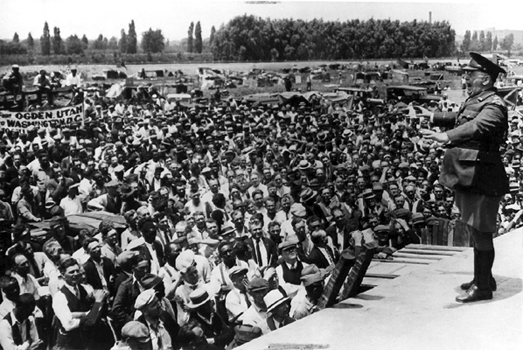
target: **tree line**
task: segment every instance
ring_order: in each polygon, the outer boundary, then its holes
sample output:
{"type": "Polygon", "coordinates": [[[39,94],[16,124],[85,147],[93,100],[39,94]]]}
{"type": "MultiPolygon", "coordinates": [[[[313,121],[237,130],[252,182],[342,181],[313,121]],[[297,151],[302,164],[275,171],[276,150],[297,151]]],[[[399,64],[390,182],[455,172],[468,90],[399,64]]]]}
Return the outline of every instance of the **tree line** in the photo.
{"type": "Polygon", "coordinates": [[[483,30],[478,33],[477,31],[471,32],[470,30],[466,30],[461,47],[462,52],[475,51],[495,51],[499,49],[506,50],[510,53],[510,49],[511,50],[514,43],[514,37],[512,33],[505,36],[500,42],[497,36],[492,39],[492,34],[489,30],[486,34],[483,30]]]}
{"type": "Polygon", "coordinates": [[[430,23],[423,21],[404,22],[387,20],[375,20],[325,21],[318,19],[310,21],[287,19],[270,20],[250,15],[242,15],[234,18],[215,32],[212,39],[212,52],[216,60],[260,60],[265,61],[327,59],[353,59],[415,57],[440,57],[453,55],[455,51],[455,32],[447,21],[430,23]]]}
{"type": "MultiPolygon", "coordinates": [[[[15,33],[11,42],[0,42],[0,54],[11,55],[17,55],[37,52],[44,56],[57,55],[82,55],[86,50],[105,51],[111,51],[128,54],[134,54],[138,53],[138,38],[136,33],[134,19],[129,24],[128,32],[122,29],[120,39],[113,36],[109,39],[101,34],[94,40],[88,40],[85,34],[80,38],[76,34],[68,37],[64,40],[61,36],[60,28],[54,26],[52,36],[49,24],[45,22],[42,35],[37,41],[39,42],[39,50],[37,49],[35,41],[30,33],[25,41],[21,42],[18,33],[15,33]]],[[[150,29],[142,34],[141,46],[144,52],[149,53],[153,53],[162,52],[165,46],[165,39],[160,29],[154,30],[150,29]]]]}

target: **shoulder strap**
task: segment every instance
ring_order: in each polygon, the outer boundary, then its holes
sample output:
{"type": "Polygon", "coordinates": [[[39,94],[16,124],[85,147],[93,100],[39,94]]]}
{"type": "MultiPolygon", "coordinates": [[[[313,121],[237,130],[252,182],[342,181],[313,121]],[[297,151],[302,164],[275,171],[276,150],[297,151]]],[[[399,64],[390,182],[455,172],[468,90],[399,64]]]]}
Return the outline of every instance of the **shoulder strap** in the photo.
{"type": "MultiPolygon", "coordinates": [[[[13,342],[18,346],[23,344],[21,334],[19,328],[16,324],[13,325],[11,314],[10,311],[3,319],[7,320],[12,330],[12,334],[13,342]]],[[[30,333],[29,322],[26,322],[26,333],[29,339],[30,333]]]]}

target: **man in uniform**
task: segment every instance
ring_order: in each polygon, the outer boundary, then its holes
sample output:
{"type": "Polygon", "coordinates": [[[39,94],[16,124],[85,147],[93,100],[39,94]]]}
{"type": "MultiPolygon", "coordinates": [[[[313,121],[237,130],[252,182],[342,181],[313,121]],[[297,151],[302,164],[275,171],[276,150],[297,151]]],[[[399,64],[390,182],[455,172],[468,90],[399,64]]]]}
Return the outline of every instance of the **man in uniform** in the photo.
{"type": "Polygon", "coordinates": [[[502,98],[498,95],[494,84],[499,73],[506,73],[500,66],[479,54],[470,52],[471,60],[468,66],[464,67],[469,96],[457,113],[436,113],[430,117],[434,125],[447,127],[447,132],[435,132],[431,130],[421,130],[422,134],[425,138],[444,143],[447,148],[442,165],[439,182],[455,191],[455,202],[461,213],[462,229],[468,230],[474,243],[474,279],[469,283],[465,283],[460,287],[468,291],[455,299],[459,302],[464,303],[492,299],[492,291],[497,288],[491,274],[494,257],[493,235],[496,231],[496,219],[501,198],[504,194],[509,192],[509,185],[499,148],[505,141],[508,128],[507,108],[502,98]]]}

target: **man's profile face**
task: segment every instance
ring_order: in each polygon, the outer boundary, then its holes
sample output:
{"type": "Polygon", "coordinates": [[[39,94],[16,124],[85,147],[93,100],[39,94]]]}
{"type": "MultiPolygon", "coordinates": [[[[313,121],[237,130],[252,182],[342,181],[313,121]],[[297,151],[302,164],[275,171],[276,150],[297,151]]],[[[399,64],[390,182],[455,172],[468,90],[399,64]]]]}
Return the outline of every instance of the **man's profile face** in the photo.
{"type": "Polygon", "coordinates": [[[478,71],[473,71],[471,72],[465,72],[466,79],[467,89],[469,96],[474,96],[485,90],[486,86],[484,83],[490,80],[490,79],[486,73],[478,71]]]}

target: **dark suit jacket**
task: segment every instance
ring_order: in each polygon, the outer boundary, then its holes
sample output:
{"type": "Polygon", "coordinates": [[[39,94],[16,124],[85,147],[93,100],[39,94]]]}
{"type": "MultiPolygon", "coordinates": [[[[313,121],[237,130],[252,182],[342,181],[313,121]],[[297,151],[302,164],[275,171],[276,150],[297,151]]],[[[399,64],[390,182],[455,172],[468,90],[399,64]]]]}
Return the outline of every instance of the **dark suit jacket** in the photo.
{"type": "MultiPolygon", "coordinates": [[[[271,240],[265,237],[261,237],[261,241],[265,247],[267,254],[268,266],[275,267],[277,266],[278,254],[277,249],[275,243],[271,240]]],[[[246,240],[246,243],[251,247],[252,251],[253,259],[257,262],[256,250],[255,245],[254,239],[251,237],[246,240]]]]}
{"type": "Polygon", "coordinates": [[[111,312],[111,315],[115,322],[117,333],[119,333],[122,327],[128,322],[133,320],[134,306],[135,299],[137,298],[140,293],[140,290],[137,284],[139,282],[133,283],[133,276],[130,276],[128,279],[121,283],[116,293],[111,312]]]}
{"type": "Polygon", "coordinates": [[[340,249],[340,252],[345,249],[349,246],[351,235],[350,237],[350,232],[352,232],[350,229],[349,225],[345,224],[343,231],[343,242],[339,242],[338,239],[338,234],[339,230],[335,223],[333,224],[327,228],[326,233],[332,240],[334,247],[340,249]],[[341,250],[339,247],[341,244],[341,250]]]}
{"type": "MultiPolygon", "coordinates": [[[[180,327],[172,317],[170,314],[165,311],[162,310],[161,314],[160,315],[160,319],[163,323],[166,330],[171,338],[171,340],[173,344],[170,344],[173,348],[177,342],[178,332],[179,334],[180,327]]],[[[144,315],[142,314],[137,320],[137,321],[142,323],[147,326],[148,326],[144,315]]]]}
{"type": "MultiPolygon", "coordinates": [[[[319,249],[319,248],[315,245],[312,249],[308,257],[308,263],[313,264],[314,264],[319,268],[326,268],[330,266],[329,262],[327,259],[319,249]]],[[[332,258],[334,262],[335,264],[336,262],[336,258],[333,252],[332,253],[332,258]]],[[[329,246],[324,249],[330,250],[329,246]]]]}
{"type": "Polygon", "coordinates": [[[203,331],[206,338],[214,338],[216,346],[225,348],[229,344],[231,343],[234,338],[235,334],[234,329],[228,327],[223,319],[216,313],[215,314],[212,320],[212,324],[210,325],[205,322],[196,312],[192,312],[190,316],[190,321],[196,321],[200,326],[203,331]]]}
{"type": "MultiPolygon", "coordinates": [[[[103,289],[102,283],[93,261],[90,257],[83,266],[85,271],[86,277],[86,282],[91,285],[95,289],[103,289]]],[[[103,265],[102,264],[103,272],[104,276],[107,283],[107,286],[111,296],[114,295],[114,279],[115,271],[114,266],[111,260],[105,257],[102,257],[103,265]]]]}
{"type": "MultiPolygon", "coordinates": [[[[155,248],[160,267],[164,265],[164,257],[162,244],[157,241],[153,241],[153,245],[155,248]]],[[[144,244],[139,247],[138,251],[148,260],[152,260],[152,257],[148,248],[144,244]]]]}

